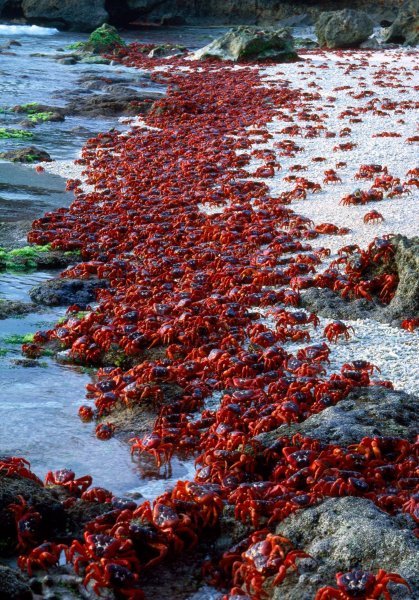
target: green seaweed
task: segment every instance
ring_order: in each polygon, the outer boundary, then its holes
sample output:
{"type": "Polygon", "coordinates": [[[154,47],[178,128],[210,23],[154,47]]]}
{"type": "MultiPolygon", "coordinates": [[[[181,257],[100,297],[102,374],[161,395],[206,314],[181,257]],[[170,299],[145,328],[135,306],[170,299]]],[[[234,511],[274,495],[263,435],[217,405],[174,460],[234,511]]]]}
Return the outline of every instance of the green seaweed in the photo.
{"type": "Polygon", "coordinates": [[[32,343],[34,338],[34,334],[13,334],[3,338],[2,342],[6,344],[17,344],[32,343]]]}
{"type": "Polygon", "coordinates": [[[22,248],[14,249],[10,251],[0,248],[0,271],[5,269],[22,271],[36,268],[37,264],[36,260],[40,253],[50,252],[51,248],[50,244],[45,245],[40,245],[26,246],[22,248]]]}
{"type": "Polygon", "coordinates": [[[37,112],[28,114],[28,117],[27,117],[29,121],[36,124],[40,122],[44,122],[49,121],[54,114],[53,112],[49,111],[45,112],[37,112]]]}
{"type": "Polygon", "coordinates": [[[16,129],[12,129],[0,128],[0,139],[23,139],[34,138],[33,133],[30,132],[26,130],[16,129]]]}
{"type": "Polygon", "coordinates": [[[84,48],[85,44],[85,42],[79,41],[77,42],[75,42],[65,47],[66,50],[79,50],[84,48]]]}

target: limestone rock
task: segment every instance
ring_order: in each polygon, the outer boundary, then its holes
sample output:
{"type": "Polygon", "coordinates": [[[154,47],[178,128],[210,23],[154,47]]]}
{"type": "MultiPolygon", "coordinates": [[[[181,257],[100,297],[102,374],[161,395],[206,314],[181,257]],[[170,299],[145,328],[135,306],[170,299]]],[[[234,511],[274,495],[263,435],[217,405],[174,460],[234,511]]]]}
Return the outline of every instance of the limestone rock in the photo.
{"type": "Polygon", "coordinates": [[[356,568],[376,573],[380,567],[388,572],[396,572],[406,579],[412,588],[412,594],[404,586],[390,584],[392,599],[411,599],[418,598],[419,588],[419,544],[413,533],[413,519],[405,516],[394,518],[378,509],[371,501],[356,497],[329,498],[319,505],[293,514],[277,527],[276,533],[290,539],[295,547],[308,553],[311,558],[299,561],[299,572],[287,575],[283,583],[274,590],[273,600],[313,600],[316,590],[323,586],[336,584],[335,574],[340,571],[344,573],[356,568]]]}
{"type": "Polygon", "coordinates": [[[399,283],[395,294],[389,305],[384,305],[374,298],[372,302],[365,299],[344,299],[338,294],[328,289],[318,288],[311,288],[305,291],[302,296],[302,306],[324,317],[338,319],[359,319],[368,318],[375,319],[381,322],[397,325],[405,318],[415,318],[419,316],[419,237],[408,238],[400,234],[392,238],[391,242],[395,249],[394,259],[391,265],[386,265],[385,272],[398,273],[399,283]]]}
{"type": "Polygon", "coordinates": [[[88,3],[83,0],[61,0],[58,2],[54,0],[23,0],[22,5],[23,13],[28,22],[37,24],[54,26],[62,30],[79,31],[92,31],[108,20],[108,14],[104,7],[105,3],[104,0],[90,0],[88,3]]]}
{"type": "Polygon", "coordinates": [[[355,47],[366,40],[373,32],[373,22],[365,12],[348,9],[337,11],[333,11],[321,13],[316,23],[316,33],[320,45],[330,48],[336,48],[355,47]]]}
{"type": "Polygon", "coordinates": [[[387,30],[384,36],[384,41],[388,42],[403,43],[412,46],[419,44],[419,0],[407,0],[400,8],[397,18],[387,30]]]}
{"type": "Polygon", "coordinates": [[[380,386],[372,386],[365,388],[356,388],[349,395],[334,406],[329,407],[317,414],[312,415],[301,423],[281,426],[274,431],[259,435],[257,439],[267,447],[279,437],[284,435],[291,436],[297,433],[320,440],[326,443],[332,443],[346,446],[357,443],[364,437],[384,436],[397,437],[414,440],[419,427],[419,399],[402,391],[389,390],[380,386]]]}
{"type": "Polygon", "coordinates": [[[96,290],[107,286],[106,280],[94,279],[89,280],[79,279],[63,279],[52,279],[35,286],[30,290],[29,295],[34,303],[51,306],[64,306],[73,304],[77,304],[81,307],[86,305],[95,300],[96,296],[96,290]]]}
{"type": "Polygon", "coordinates": [[[240,61],[245,60],[263,61],[264,60],[273,60],[277,62],[286,62],[298,59],[298,57],[294,49],[292,37],[288,29],[261,29],[257,27],[242,26],[233,29],[203,48],[194,53],[193,58],[198,59],[216,58],[222,60],[240,61]]]}
{"type": "Polygon", "coordinates": [[[6,566],[0,565],[0,600],[30,600],[33,596],[29,586],[18,572],[6,566]]]}
{"type": "Polygon", "coordinates": [[[0,158],[14,162],[28,163],[41,162],[51,162],[52,160],[49,154],[45,151],[34,146],[29,147],[21,148],[0,153],[0,158]]]}

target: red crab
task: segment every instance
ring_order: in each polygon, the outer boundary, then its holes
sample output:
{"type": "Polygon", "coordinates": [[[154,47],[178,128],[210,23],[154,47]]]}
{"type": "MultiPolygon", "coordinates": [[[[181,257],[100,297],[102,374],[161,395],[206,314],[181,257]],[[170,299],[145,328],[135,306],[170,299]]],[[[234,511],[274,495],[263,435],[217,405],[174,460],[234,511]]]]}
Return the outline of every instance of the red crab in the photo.
{"type": "Polygon", "coordinates": [[[412,332],[414,332],[417,327],[419,326],[419,318],[407,318],[409,319],[404,319],[401,323],[401,327],[406,330],[412,332]]]}
{"type": "Polygon", "coordinates": [[[354,330],[352,326],[347,326],[341,321],[336,320],[327,325],[324,330],[324,336],[330,341],[336,342],[339,336],[344,336],[347,341],[350,337],[349,330],[351,330],[354,334],[354,330]]]}
{"type": "Polygon", "coordinates": [[[397,574],[387,572],[380,569],[376,575],[370,572],[361,570],[355,570],[345,573],[337,573],[336,578],[338,589],[334,588],[330,586],[321,588],[315,596],[315,600],[351,600],[355,598],[366,600],[378,599],[383,594],[386,600],[390,600],[391,596],[387,589],[387,585],[391,582],[406,586],[410,590],[411,588],[404,578],[397,574]]]}
{"type": "Polygon", "coordinates": [[[18,565],[21,570],[26,570],[31,578],[33,574],[33,569],[37,569],[46,571],[50,567],[58,565],[61,553],[67,549],[66,544],[57,544],[50,542],[45,542],[34,549],[27,555],[23,555],[18,558],[18,565]]]}
{"type": "Polygon", "coordinates": [[[18,496],[19,503],[12,503],[8,505],[8,508],[14,515],[17,530],[18,548],[22,549],[26,549],[34,546],[39,538],[42,519],[41,514],[28,505],[22,495],[18,496]]]}
{"type": "Polygon", "coordinates": [[[61,486],[67,489],[71,495],[79,497],[92,483],[92,477],[88,475],[76,479],[73,471],[69,469],[62,469],[55,471],[49,471],[45,478],[45,486],[61,486]]]}
{"type": "Polygon", "coordinates": [[[112,423],[108,422],[106,423],[102,423],[97,426],[95,430],[96,437],[101,440],[106,440],[110,439],[113,435],[116,428],[116,426],[112,423]]]}
{"type": "Polygon", "coordinates": [[[138,575],[125,566],[116,562],[109,561],[102,558],[99,562],[94,562],[88,565],[83,583],[86,587],[93,580],[93,590],[99,597],[101,588],[111,588],[115,589],[117,593],[130,600],[144,600],[145,597],[143,592],[138,586],[138,575]]]}
{"type": "Polygon", "coordinates": [[[382,222],[385,220],[382,214],[377,211],[373,210],[365,214],[363,218],[363,222],[367,224],[367,223],[371,223],[375,224],[381,221],[382,222]]]}
{"type": "Polygon", "coordinates": [[[25,459],[21,457],[9,457],[0,457],[0,474],[3,474],[8,477],[12,477],[16,475],[30,479],[38,483],[42,483],[40,479],[30,470],[30,463],[25,459]]]}
{"type": "Polygon", "coordinates": [[[174,445],[172,443],[164,442],[161,437],[161,436],[156,433],[149,433],[142,438],[133,438],[128,441],[132,443],[131,454],[137,452],[140,454],[145,452],[155,457],[158,468],[161,466],[163,462],[170,462],[172,456],[175,449],[174,445]]]}

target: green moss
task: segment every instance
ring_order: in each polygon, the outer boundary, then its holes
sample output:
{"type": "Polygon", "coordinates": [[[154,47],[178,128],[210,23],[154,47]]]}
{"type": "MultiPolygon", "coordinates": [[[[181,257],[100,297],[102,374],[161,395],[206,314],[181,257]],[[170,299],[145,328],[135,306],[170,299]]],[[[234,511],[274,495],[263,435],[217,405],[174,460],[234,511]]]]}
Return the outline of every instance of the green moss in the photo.
{"type": "Polygon", "coordinates": [[[37,258],[40,253],[50,252],[51,246],[48,244],[43,246],[39,245],[27,246],[9,251],[0,248],[0,270],[4,269],[15,270],[29,270],[37,267],[37,258]]]}
{"type": "Polygon", "coordinates": [[[45,122],[50,120],[54,114],[55,113],[48,111],[50,112],[39,112],[28,114],[28,117],[27,117],[29,121],[36,124],[40,122],[45,122]]]}
{"type": "Polygon", "coordinates": [[[105,24],[92,32],[88,40],[84,45],[82,49],[85,51],[92,52],[97,54],[109,52],[115,49],[126,45],[122,38],[118,35],[117,29],[109,25],[105,24]]]}
{"type": "Polygon", "coordinates": [[[54,116],[54,112],[50,111],[45,111],[39,110],[43,107],[38,103],[33,102],[20,105],[14,109],[15,111],[26,114],[29,121],[35,124],[48,121],[54,116]]]}
{"type": "Polygon", "coordinates": [[[9,350],[5,348],[0,348],[0,357],[4,356],[8,354],[9,350]]]}
{"type": "Polygon", "coordinates": [[[0,139],[24,139],[33,138],[33,134],[27,130],[13,129],[0,128],[0,139]]]}
{"type": "Polygon", "coordinates": [[[69,45],[64,49],[69,50],[79,50],[84,48],[85,44],[85,42],[83,42],[79,41],[69,45]]]}
{"type": "Polygon", "coordinates": [[[6,344],[17,344],[32,343],[34,338],[34,334],[12,334],[14,335],[6,336],[2,341],[6,344]]]}

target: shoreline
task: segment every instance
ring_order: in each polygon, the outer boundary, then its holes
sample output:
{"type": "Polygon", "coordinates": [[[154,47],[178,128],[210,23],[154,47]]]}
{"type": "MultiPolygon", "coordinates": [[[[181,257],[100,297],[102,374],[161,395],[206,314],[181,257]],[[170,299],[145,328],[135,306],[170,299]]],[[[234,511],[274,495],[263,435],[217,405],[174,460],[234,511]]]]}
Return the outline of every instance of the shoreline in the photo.
{"type": "MultiPolygon", "coordinates": [[[[131,402],[141,404],[143,398],[148,399],[160,409],[166,405],[174,415],[173,422],[168,421],[156,431],[155,435],[166,436],[168,441],[160,449],[160,442],[148,447],[138,441],[140,452],[146,451],[163,463],[171,456],[175,445],[181,443],[186,436],[194,438],[190,443],[199,447],[202,454],[197,473],[197,483],[188,488],[177,483],[174,488],[177,496],[173,495],[173,489],[159,498],[153,506],[165,506],[165,510],[171,510],[171,520],[174,524],[161,523],[158,511],[152,515],[144,504],[143,509],[131,508],[131,515],[124,515],[128,524],[136,518],[137,510],[150,526],[157,527],[163,543],[173,555],[193,546],[194,536],[208,535],[208,528],[222,527],[230,543],[219,548],[218,553],[228,553],[228,547],[235,539],[239,518],[228,520],[221,507],[227,509],[247,502],[235,502],[232,496],[234,489],[242,487],[244,493],[248,480],[257,482],[259,477],[265,479],[267,475],[272,486],[278,482],[270,471],[272,465],[268,459],[259,474],[260,466],[244,448],[245,441],[255,445],[254,449],[260,462],[265,455],[255,439],[255,433],[266,431],[255,415],[249,417],[254,425],[247,424],[245,415],[252,414],[252,404],[259,406],[261,411],[268,410],[259,388],[252,387],[251,380],[259,375],[266,378],[265,385],[269,384],[269,369],[274,368],[281,372],[285,382],[285,375],[297,384],[299,380],[295,374],[301,365],[293,366],[289,359],[272,357],[273,367],[266,361],[265,346],[252,341],[257,362],[262,366],[257,369],[250,363],[239,361],[237,367],[232,359],[237,354],[245,359],[251,349],[246,340],[253,322],[250,316],[252,301],[247,299],[249,294],[256,294],[250,288],[243,297],[239,296],[239,287],[255,286],[262,295],[265,287],[273,288],[279,293],[281,284],[288,286],[290,279],[277,275],[279,281],[271,280],[270,269],[266,271],[266,278],[257,283],[255,275],[265,269],[263,262],[249,262],[249,256],[254,261],[267,255],[278,265],[277,259],[281,257],[283,269],[291,269],[295,263],[295,253],[291,256],[279,246],[273,246],[276,235],[310,244],[314,248],[300,249],[303,255],[313,253],[322,245],[330,246],[331,238],[323,236],[305,240],[294,233],[286,220],[281,220],[281,204],[276,204],[273,198],[290,189],[281,183],[278,175],[274,175],[274,186],[269,186],[270,177],[253,179],[250,169],[247,175],[242,171],[265,165],[280,143],[291,134],[285,132],[280,138],[270,133],[270,123],[273,131],[279,125],[272,119],[279,111],[285,128],[289,118],[283,106],[288,107],[292,115],[296,115],[296,106],[307,104],[308,113],[317,111],[304,94],[308,94],[308,90],[282,87],[283,78],[291,80],[294,66],[280,65],[270,69],[276,73],[278,85],[271,85],[267,90],[261,91],[260,82],[269,69],[253,70],[245,67],[239,77],[235,70],[223,65],[210,65],[207,70],[208,83],[193,63],[188,66],[189,73],[179,75],[182,64],[180,60],[174,62],[173,68],[165,62],[166,77],[180,87],[181,92],[170,89],[167,97],[156,103],[157,108],[145,119],[154,126],[141,135],[133,129],[130,133],[122,136],[110,135],[105,143],[100,142],[100,136],[83,150],[86,167],[70,164],[66,161],[48,165],[45,170],[77,179],[85,167],[95,179],[96,189],[82,186],[75,189],[76,202],[72,209],[77,218],[83,237],[87,231],[82,219],[88,214],[93,220],[90,234],[97,237],[84,246],[85,258],[93,275],[104,274],[115,281],[110,290],[101,292],[99,302],[107,305],[106,312],[99,308],[80,318],[71,316],[67,325],[69,338],[64,343],[81,362],[89,363],[97,348],[104,350],[108,344],[105,329],[116,327],[114,335],[119,345],[139,359],[137,365],[124,372],[116,363],[114,371],[102,374],[101,379],[113,386],[118,400],[129,406],[131,402]],[[220,405],[214,404],[209,425],[196,428],[189,416],[202,406],[202,400],[195,388],[205,397],[211,398],[212,389],[223,389],[227,392],[237,386],[255,397],[246,408],[246,394],[242,397],[236,387],[236,402],[240,418],[234,417],[234,411],[228,416],[231,399],[227,394],[220,405]],[[145,339],[145,346],[134,337],[126,342],[121,325],[125,327],[137,322],[135,315],[130,315],[131,311],[143,311],[142,320],[150,324],[150,331],[140,328],[139,332],[145,339]],[[223,282],[223,248],[234,254],[241,270],[235,272],[236,285],[223,282]],[[147,288],[147,281],[153,281],[152,291],[158,299],[153,305],[147,300],[136,298],[134,289],[130,288],[127,282],[138,276],[138,284],[147,288]],[[184,272],[171,275],[167,268],[170,261],[159,263],[161,256],[170,259],[174,238],[178,248],[186,258],[180,261],[184,272]],[[179,302],[183,308],[183,322],[188,322],[193,335],[190,339],[181,329],[177,334],[168,331],[167,326],[175,327],[179,302]],[[108,234],[107,209],[116,223],[119,218],[129,237],[126,241],[120,237],[117,230],[111,228],[112,234],[108,234]],[[237,103],[220,86],[223,76],[233,91],[242,94],[240,108],[243,112],[238,120],[237,103]],[[233,460],[225,458],[225,464],[218,465],[213,452],[214,446],[231,455],[233,460]],[[96,313],[104,330],[103,337],[94,335],[93,318],[96,313]],[[188,261],[202,261],[205,279],[194,279],[196,271],[201,272],[194,264],[189,265],[188,261]],[[213,300],[217,294],[223,295],[223,302],[231,305],[231,315],[213,300]],[[210,85],[218,86],[219,98],[225,112],[217,108],[210,85]],[[156,345],[161,354],[157,359],[147,356],[145,348],[156,345]],[[159,286],[159,277],[163,274],[173,286],[169,292],[159,286]],[[189,233],[185,228],[185,222],[189,224],[196,238],[189,246],[184,244],[189,233]],[[156,226],[155,241],[151,235],[142,240],[135,236],[156,226]],[[243,154],[250,154],[260,149],[262,158],[258,161],[244,159],[243,154]],[[243,338],[226,338],[226,331],[243,330],[243,338]],[[180,514],[173,503],[175,499],[184,501],[186,514],[180,514]],[[264,233],[257,212],[264,209],[267,215],[264,233]],[[274,99],[276,108],[261,108],[270,94],[274,99]],[[217,207],[215,211],[200,210],[201,200],[217,207]],[[236,228],[243,236],[243,243],[249,244],[246,255],[241,252],[240,235],[236,235],[236,228]],[[75,345],[81,338],[81,333],[90,339],[91,346],[80,342],[77,350],[75,345]],[[218,344],[225,345],[223,358],[217,357],[218,344]],[[199,111],[200,102],[211,109],[207,115],[199,111]],[[229,198],[227,203],[218,191],[223,185],[229,198]],[[176,152],[185,157],[185,165],[170,157],[177,156],[176,152]],[[135,181],[140,178],[147,194],[141,187],[137,193],[135,181]],[[211,281],[213,296],[205,290],[206,281],[211,281]],[[191,364],[191,375],[186,369],[185,356],[193,352],[186,364],[191,364]],[[122,371],[128,382],[122,386],[118,369],[122,371]],[[143,153],[147,153],[148,142],[154,150],[146,160],[143,153]],[[233,486],[228,482],[229,468],[233,468],[233,486]],[[214,341],[211,348],[209,331],[214,328],[214,341]],[[175,419],[179,404],[184,417],[175,419]],[[114,296],[117,288],[121,297],[115,304],[114,296]],[[259,106],[251,96],[249,89],[260,100],[259,106]],[[169,174],[161,170],[161,164],[164,160],[169,174]],[[133,173],[135,178],[128,184],[124,185],[124,176],[128,181],[133,173]],[[204,315],[206,321],[199,324],[199,312],[204,315]],[[176,433],[165,432],[168,427],[179,429],[176,433]],[[194,300],[191,290],[195,287],[198,297],[194,300]],[[200,346],[206,348],[202,356],[197,352],[200,346]],[[185,238],[177,232],[176,227],[182,228],[185,238]],[[211,280],[211,273],[216,273],[219,280],[211,280]],[[148,273],[142,273],[143,263],[147,265],[148,273]],[[195,313],[189,311],[189,307],[197,304],[195,313]],[[149,221],[149,213],[155,216],[156,222],[149,221]],[[205,502],[201,503],[204,492],[209,495],[205,502]],[[201,244],[202,255],[194,254],[201,244]],[[248,123],[251,132],[245,130],[243,122],[248,123]],[[199,149],[194,153],[189,150],[190,145],[199,149]],[[127,221],[127,209],[131,218],[138,221],[127,221]],[[183,77],[188,77],[189,87],[183,82],[183,77]],[[210,382],[211,378],[218,382],[219,388],[210,382]],[[97,239],[101,240],[100,248],[94,245],[97,239]],[[158,222],[166,226],[159,231],[158,222]],[[159,326],[153,325],[157,315],[159,326]],[[216,144],[221,149],[219,153],[215,152],[216,144]],[[176,177],[176,186],[169,180],[176,177]],[[219,432],[214,425],[218,423],[221,428],[219,432]],[[252,480],[252,474],[256,472],[257,478],[252,480]],[[162,188],[157,194],[156,185],[162,188]],[[143,370],[141,362],[146,357],[143,370]],[[188,201],[182,200],[182,192],[188,201]],[[225,217],[231,214],[231,222],[225,217]],[[128,387],[136,381],[133,389],[128,387]],[[207,238],[201,237],[204,230],[207,238]],[[263,142],[256,145],[249,142],[263,142]],[[183,525],[176,524],[182,519],[183,525]],[[188,429],[183,429],[188,421],[188,429]],[[205,164],[206,157],[210,168],[205,164]],[[150,174],[147,179],[147,168],[150,174]],[[205,131],[208,139],[204,139],[205,131]],[[235,136],[234,142],[231,133],[235,136]]],[[[345,393],[336,393],[336,406],[346,402],[346,394],[351,390],[368,385],[370,379],[383,380],[392,372],[394,357],[388,356],[390,361],[381,374],[355,367],[360,379],[348,380],[342,373],[343,363],[362,359],[383,365],[386,357],[379,356],[372,360],[377,347],[373,342],[369,351],[362,355],[363,341],[376,330],[379,339],[384,340],[386,328],[370,325],[370,331],[363,322],[368,333],[362,337],[340,342],[332,351],[332,365],[328,365],[326,360],[303,360],[308,375],[302,375],[301,380],[315,376],[317,380],[313,385],[321,383],[333,391],[330,376],[335,374],[345,385],[345,393]],[[320,366],[328,371],[323,373],[320,366]]],[[[324,189],[318,197],[314,194],[307,200],[292,202],[291,206],[283,205],[282,211],[295,210],[297,215],[316,216],[316,224],[331,214],[327,205],[323,206],[321,200],[325,195],[324,189]],[[318,202],[316,210],[312,210],[314,202],[318,202]]],[[[33,234],[35,238],[57,240],[63,249],[68,249],[79,243],[79,239],[72,235],[72,224],[58,235],[46,224],[33,234]]],[[[290,502],[283,508],[279,501],[272,509],[283,511],[287,518],[284,523],[289,524],[310,511],[322,510],[315,492],[306,507],[297,512],[290,502]]],[[[417,339],[417,334],[400,331],[388,341],[400,337],[400,345],[395,348],[399,363],[405,363],[407,371],[414,368],[414,353],[403,357],[401,353],[407,340],[417,339]]],[[[386,527],[395,538],[410,544],[412,524],[399,531],[394,518],[386,514],[386,527]]],[[[357,229],[352,238],[338,236],[333,251],[348,243],[368,243],[368,229],[357,229]]],[[[112,398],[105,398],[97,382],[91,389],[97,409],[109,400],[111,408],[99,424],[112,420],[112,398]]],[[[278,476],[283,486],[287,484],[289,477],[297,472],[297,466],[287,462],[281,452],[273,449],[274,459],[286,469],[287,477],[278,476]]],[[[312,325],[295,325],[294,332],[310,332],[311,338],[310,344],[322,342],[321,330],[328,321],[322,321],[318,334],[314,331],[312,325]]],[[[277,420],[268,421],[268,431],[272,431],[287,419],[281,414],[283,397],[278,391],[271,391],[271,397],[278,396],[277,420]]],[[[278,155],[275,159],[281,163],[281,169],[275,165],[281,178],[292,171],[286,169],[294,163],[300,162],[300,154],[290,159],[278,155]]],[[[337,196],[335,189],[339,189],[339,197],[349,192],[353,183],[352,179],[358,165],[345,175],[350,181],[348,189],[343,186],[331,186],[327,193],[337,196]]],[[[295,354],[307,346],[308,340],[304,338],[300,344],[284,340],[285,352],[295,354]]],[[[246,519],[244,507],[245,535],[258,530],[256,516],[246,519]]],[[[301,174],[310,179],[314,175],[318,181],[321,171],[333,165],[326,163],[320,168],[301,174]]],[[[387,402],[389,391],[377,384],[370,387],[381,394],[383,405],[387,402]]],[[[73,266],[72,276],[83,278],[86,274],[83,264],[73,266]]],[[[347,211],[342,218],[332,220],[340,226],[345,226],[354,213],[347,211]]],[[[306,489],[290,488],[290,498],[306,496],[306,489]]],[[[401,376],[410,393],[414,371],[401,376]]],[[[410,206],[410,198],[394,202],[395,210],[410,206]]],[[[302,71],[316,68],[315,59],[309,59],[301,66],[302,71]]],[[[324,407],[320,412],[310,406],[304,416],[324,414],[329,409],[324,407]]],[[[358,506],[373,510],[373,502],[360,497],[358,506]]],[[[297,141],[308,147],[309,158],[317,146],[302,139],[297,141]]],[[[272,321],[260,319],[255,322],[261,325],[268,325],[275,331],[275,317],[272,321]]],[[[266,538],[255,538],[243,546],[243,551],[266,538]]],[[[281,514],[270,528],[273,533],[276,526],[282,527],[283,518],[281,514]]],[[[141,57],[132,52],[128,57],[129,61],[141,63],[141,57]]],[[[275,589],[270,581],[270,594],[282,594],[282,585],[275,589]]],[[[111,500],[106,497],[105,503],[100,499],[96,507],[104,510],[111,500]]],[[[328,572],[321,584],[333,584],[332,573],[328,572]]],[[[71,497],[70,487],[62,489],[58,486],[55,491],[71,497]]],[[[324,498],[336,495],[326,492],[322,502],[329,507],[332,500],[324,498]]],[[[292,598],[292,583],[285,583],[288,595],[283,597],[292,598]]],[[[304,453],[303,446],[300,440],[293,440],[292,444],[304,453]]],[[[328,55],[323,52],[309,54],[322,60],[328,55]]],[[[311,591],[317,575],[305,582],[311,591]]],[[[144,586],[134,576],[134,591],[144,586]]],[[[319,448],[315,445],[309,446],[309,451],[318,456],[319,448]]],[[[364,453],[364,446],[359,445],[361,439],[356,439],[358,451],[364,453]]],[[[286,304],[282,309],[292,314],[295,310],[286,304]]],[[[316,75],[315,85],[319,86],[325,81],[316,75]]],[[[404,401],[396,392],[397,411],[401,410],[397,403],[404,401]]],[[[231,584],[231,574],[227,574],[226,590],[231,584]]],[[[386,465],[388,461],[383,450],[380,458],[386,465]]],[[[296,589],[302,590],[302,580],[295,582],[296,589]]],[[[408,573],[412,566],[397,565],[408,573]]],[[[355,53],[351,53],[351,59],[364,60],[355,53]]],[[[385,419],[377,427],[390,427],[385,419]]],[[[411,445],[406,441],[406,453],[412,452],[411,445]]],[[[103,531],[114,532],[113,523],[103,531]]],[[[262,509],[259,520],[267,522],[262,509]]],[[[250,585],[244,580],[241,584],[245,590],[250,585]]],[[[329,127],[325,115],[321,115],[323,123],[329,127]]],[[[135,562],[131,558],[130,567],[135,571],[135,562]]],[[[163,410],[159,418],[163,424],[165,417],[163,410]]],[[[407,523],[410,517],[406,511],[403,516],[407,523]]],[[[388,212],[385,217],[390,221],[393,213],[388,212]]],[[[384,562],[395,559],[393,555],[388,559],[381,557],[384,562]]],[[[167,568],[159,565],[154,577],[158,577],[159,568],[167,568]]],[[[158,585],[151,574],[152,586],[158,585]]],[[[301,389],[299,393],[307,395],[308,391],[301,389]]],[[[333,502],[338,503],[343,498],[335,498],[333,502]]],[[[204,543],[204,553],[210,550],[204,543]]],[[[333,161],[337,160],[340,155],[333,155],[333,161]]],[[[362,567],[367,568],[365,556],[362,567]]],[[[387,417],[388,421],[394,418],[392,414],[387,417]]],[[[388,571],[393,565],[383,567],[388,571]]],[[[335,208],[339,206],[335,196],[335,208]]],[[[179,268],[173,259],[174,268],[179,268]]],[[[412,125],[406,122],[406,129],[412,125]]],[[[342,142],[337,138],[333,143],[342,142]]],[[[361,161],[359,154],[356,160],[361,161]]]]}

